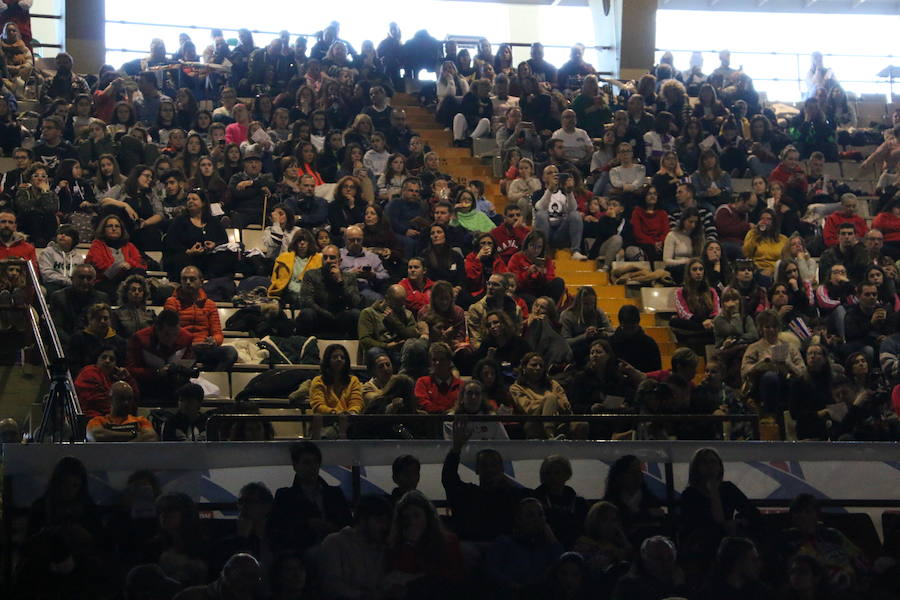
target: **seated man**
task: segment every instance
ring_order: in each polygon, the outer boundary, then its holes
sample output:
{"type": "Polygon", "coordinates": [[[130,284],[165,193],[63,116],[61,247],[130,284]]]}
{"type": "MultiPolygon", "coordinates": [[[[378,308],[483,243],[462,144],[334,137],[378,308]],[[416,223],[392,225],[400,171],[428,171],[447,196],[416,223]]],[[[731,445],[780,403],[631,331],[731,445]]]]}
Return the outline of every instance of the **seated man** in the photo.
{"type": "Polygon", "coordinates": [[[340,250],[341,258],[341,270],[356,275],[359,286],[360,294],[366,304],[370,304],[382,298],[383,285],[387,283],[389,275],[379,256],[363,248],[363,230],[357,226],[350,226],[345,230],[344,237],[346,247],[340,250]]]}
{"type": "Polygon", "coordinates": [[[514,202],[505,206],[503,212],[503,221],[490,232],[495,241],[497,252],[503,260],[507,263],[512,256],[523,249],[523,243],[525,238],[531,230],[526,226],[522,224],[522,210],[514,202]]]}
{"type": "Polygon", "coordinates": [[[100,442],[137,442],[158,441],[157,436],[149,420],[144,417],[134,416],[133,393],[131,386],[121,380],[111,385],[110,392],[111,410],[109,415],[93,417],[87,424],[86,433],[87,441],[100,442]]]}
{"type": "MultiPolygon", "coordinates": [[[[433,222],[440,225],[444,226],[448,245],[452,248],[457,248],[465,255],[471,250],[472,244],[472,233],[460,226],[452,225],[451,223],[454,217],[454,209],[450,202],[442,200],[434,204],[432,212],[433,222]]],[[[424,255],[428,250],[430,243],[429,236],[426,235],[419,238],[418,255],[424,255]]]]}
{"type": "Polygon", "coordinates": [[[198,361],[204,363],[207,370],[218,371],[228,371],[238,359],[237,351],[232,346],[222,346],[224,339],[217,309],[215,303],[207,297],[206,293],[202,288],[202,275],[198,267],[188,266],[181,270],[181,283],[165,303],[165,308],[178,313],[181,326],[193,336],[192,350],[198,361]]]}
{"type": "Polygon", "coordinates": [[[241,553],[233,556],[226,562],[218,579],[211,583],[186,588],[177,594],[173,600],[203,600],[233,598],[251,598],[256,595],[262,581],[263,571],[258,561],[251,554],[241,553]]]}
{"type": "Polygon", "coordinates": [[[575,126],[577,121],[575,110],[567,109],[561,113],[561,121],[562,127],[553,133],[552,138],[562,140],[563,144],[563,156],[583,169],[588,166],[593,153],[593,144],[586,131],[575,126]]]}
{"type": "Polygon", "coordinates": [[[407,256],[413,256],[420,236],[420,231],[427,219],[427,209],[421,198],[422,188],[422,183],[420,179],[415,177],[409,177],[402,182],[400,198],[395,198],[389,201],[385,209],[385,215],[398,240],[403,246],[407,256]]]}
{"type": "Polygon", "coordinates": [[[504,473],[503,458],[495,449],[480,449],[475,458],[475,470],[478,477],[478,484],[462,482],[458,472],[462,450],[471,435],[471,429],[465,419],[453,422],[452,448],[445,457],[442,472],[442,482],[448,503],[453,513],[452,529],[464,540],[476,542],[491,542],[499,535],[512,533],[516,510],[521,500],[531,495],[533,491],[517,485],[504,473]]]}
{"type": "Polygon", "coordinates": [[[508,279],[501,274],[495,273],[490,276],[486,285],[486,293],[485,297],[471,305],[466,313],[467,325],[471,344],[476,350],[481,344],[485,318],[488,312],[495,310],[501,310],[509,316],[517,331],[521,330],[522,318],[522,312],[515,300],[509,294],[508,279]]]}
{"type": "Polygon", "coordinates": [[[94,288],[96,273],[94,267],[88,264],[80,264],[73,270],[71,286],[56,291],[48,296],[48,305],[61,341],[65,347],[72,335],[86,327],[86,315],[89,307],[98,304],[104,304],[108,306],[109,298],[105,293],[94,288]]]}
{"type": "Polygon", "coordinates": [[[856,195],[851,193],[846,193],[841,196],[841,209],[830,214],[825,220],[823,231],[823,239],[825,246],[829,248],[838,244],[838,235],[839,229],[843,224],[848,223],[853,225],[857,238],[864,239],[868,231],[868,227],[864,219],[857,214],[858,203],[859,201],[856,195]]]}
{"type": "Polygon", "coordinates": [[[154,324],[138,331],[128,340],[126,366],[140,386],[144,397],[171,403],[175,390],[187,383],[193,373],[194,356],[192,350],[193,337],[190,332],[180,327],[178,312],[166,308],[158,316],[154,324]]]}
{"type": "Polygon", "coordinates": [[[420,409],[430,413],[446,413],[453,408],[456,404],[462,382],[453,372],[453,353],[449,346],[441,341],[431,344],[428,350],[429,361],[431,365],[430,374],[420,377],[415,383],[415,394],[420,409]]]}
{"type": "Polygon", "coordinates": [[[335,245],[328,245],[322,249],[322,268],[307,270],[303,278],[299,303],[301,309],[297,321],[297,331],[305,335],[332,336],[332,339],[355,339],[357,335],[357,325],[360,314],[361,300],[356,275],[342,271],[340,250],[335,245]]]}
{"type": "Polygon", "coordinates": [[[315,195],[315,177],[307,174],[300,177],[300,192],[295,202],[292,196],[285,197],[285,204],[292,208],[296,217],[296,224],[307,229],[311,229],[325,225],[328,218],[328,208],[326,200],[315,195]]]}
{"type": "Polygon", "coordinates": [[[412,345],[420,345],[421,349],[418,354],[423,355],[428,346],[429,335],[426,323],[416,323],[415,316],[405,306],[407,296],[405,288],[398,283],[389,287],[383,299],[364,309],[360,314],[358,329],[361,350],[365,356],[374,350],[387,352],[394,364],[402,364],[412,345]]]}
{"type": "Polygon", "coordinates": [[[275,182],[270,174],[263,174],[261,156],[253,152],[249,152],[243,159],[243,171],[233,174],[228,184],[231,200],[229,208],[229,214],[233,227],[242,228],[250,224],[261,224],[263,217],[262,213],[267,199],[275,189],[275,182]]]}
{"type": "Polygon", "coordinates": [[[185,187],[185,176],[183,172],[177,169],[173,169],[164,174],[161,179],[164,186],[164,195],[162,201],[163,210],[167,219],[171,219],[184,213],[187,194],[185,187]]]}
{"type": "Polygon", "coordinates": [[[860,243],[856,233],[856,225],[850,222],[846,222],[838,225],[838,235],[837,244],[827,249],[821,256],[819,262],[819,282],[825,282],[829,281],[831,269],[835,264],[841,264],[846,267],[850,282],[857,284],[862,281],[866,269],[869,265],[868,260],[868,252],[864,245],[860,243]]]}
{"type": "Polygon", "coordinates": [[[290,456],[295,475],[292,486],[277,489],[268,524],[274,547],[281,551],[303,552],[321,543],[326,536],[351,524],[352,519],[350,509],[340,488],[328,485],[319,475],[322,462],[321,450],[313,442],[303,441],[290,445],[290,456]]]}
{"type": "Polygon", "coordinates": [[[629,600],[633,598],[649,598],[660,599],[670,597],[687,597],[692,589],[686,583],[684,574],[677,562],[677,551],[671,539],[658,535],[646,538],[641,544],[639,558],[630,571],[618,581],[611,596],[612,600],[629,600]]]}
{"type": "Polygon", "coordinates": [[[26,235],[18,231],[17,218],[14,212],[8,209],[0,210],[0,260],[13,259],[19,259],[30,260],[35,267],[35,271],[39,273],[39,266],[37,260],[35,248],[32,244],[27,241],[26,235]]]}
{"type": "Polygon", "coordinates": [[[645,372],[657,371],[662,369],[661,354],[658,344],[653,338],[646,334],[640,325],[640,311],[634,305],[624,305],[619,309],[618,318],[619,325],[609,340],[611,346],[618,358],[630,364],[640,371],[645,372]]]}
{"type": "Polygon", "coordinates": [[[555,246],[566,243],[571,249],[573,260],[587,260],[587,256],[580,252],[583,229],[583,221],[573,193],[575,180],[567,173],[560,174],[555,166],[550,165],[544,169],[544,177],[545,189],[535,204],[534,229],[545,233],[551,244],[555,246]]]}
{"type": "Polygon", "coordinates": [[[205,418],[200,411],[204,398],[204,391],[200,385],[193,383],[188,383],[176,390],[176,412],[163,423],[160,436],[163,441],[206,441],[205,418]]]}
{"type": "Polygon", "coordinates": [[[844,333],[845,343],[838,350],[845,359],[855,352],[863,352],[866,356],[870,365],[874,365],[882,339],[891,334],[895,330],[892,322],[893,306],[885,306],[879,303],[878,288],[875,284],[863,282],[857,288],[858,303],[848,308],[844,320],[844,333]]]}
{"type": "Polygon", "coordinates": [[[356,508],[354,524],[327,536],[321,544],[319,558],[319,574],[323,587],[324,597],[338,599],[376,597],[381,597],[386,588],[385,584],[386,542],[391,525],[392,505],[384,496],[371,494],[362,496],[356,508]]]}

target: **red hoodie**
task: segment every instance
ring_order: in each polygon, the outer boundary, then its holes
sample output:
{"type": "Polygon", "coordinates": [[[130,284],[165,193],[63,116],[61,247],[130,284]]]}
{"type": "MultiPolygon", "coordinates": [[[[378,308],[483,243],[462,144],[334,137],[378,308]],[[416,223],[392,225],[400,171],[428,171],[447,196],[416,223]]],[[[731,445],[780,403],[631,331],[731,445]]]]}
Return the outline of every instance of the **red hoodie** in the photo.
{"type": "Polygon", "coordinates": [[[508,263],[511,257],[522,249],[522,245],[526,236],[527,236],[531,229],[522,225],[518,225],[510,230],[505,224],[501,224],[490,231],[490,235],[494,238],[497,248],[497,252],[504,261],[508,263]]]}
{"type": "Polygon", "coordinates": [[[826,218],[823,230],[823,239],[826,247],[831,247],[838,244],[838,235],[840,226],[845,223],[853,224],[857,238],[862,239],[868,231],[867,223],[859,216],[855,214],[847,216],[843,211],[838,211],[831,214],[826,218]]]}
{"type": "Polygon", "coordinates": [[[11,259],[22,259],[31,261],[34,267],[35,273],[40,277],[40,272],[36,256],[35,247],[26,240],[26,236],[20,232],[14,232],[9,244],[0,242],[0,260],[11,259]]]}
{"type": "MultiPolygon", "coordinates": [[[[465,265],[468,291],[472,296],[477,297],[481,295],[485,292],[486,280],[484,277],[484,266],[481,259],[479,259],[476,252],[470,252],[465,259],[465,265]]],[[[492,274],[500,274],[508,272],[507,266],[503,259],[497,254],[493,259],[492,270],[492,274]]]]}
{"type": "MultiPolygon", "coordinates": [[[[115,262],[110,248],[103,240],[95,239],[92,244],[85,259],[85,263],[90,264],[96,269],[98,282],[106,278],[104,272],[111,267],[115,262]]],[[[142,258],[137,248],[129,241],[121,247],[125,261],[134,268],[146,271],[147,267],[142,258]]]]}
{"type": "Polygon", "coordinates": [[[518,287],[517,292],[533,295],[540,295],[541,290],[537,288],[552,280],[555,279],[555,273],[554,260],[547,258],[545,261],[545,273],[535,272],[531,272],[527,269],[535,264],[528,258],[524,252],[517,252],[509,261],[508,265],[509,271],[515,275],[518,287]]]}

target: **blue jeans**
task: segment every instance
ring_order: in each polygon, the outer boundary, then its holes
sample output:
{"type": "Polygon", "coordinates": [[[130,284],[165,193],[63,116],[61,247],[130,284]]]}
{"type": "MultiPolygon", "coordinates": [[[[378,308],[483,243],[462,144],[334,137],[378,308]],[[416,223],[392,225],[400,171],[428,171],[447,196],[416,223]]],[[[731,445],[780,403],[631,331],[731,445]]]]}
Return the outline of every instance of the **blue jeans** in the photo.
{"type": "Polygon", "coordinates": [[[541,231],[546,234],[552,247],[561,247],[568,243],[568,246],[574,251],[580,251],[583,231],[583,221],[581,215],[578,211],[573,211],[567,214],[565,218],[556,225],[551,225],[549,219],[549,213],[546,211],[536,211],[534,218],[534,226],[536,230],[541,231]]]}

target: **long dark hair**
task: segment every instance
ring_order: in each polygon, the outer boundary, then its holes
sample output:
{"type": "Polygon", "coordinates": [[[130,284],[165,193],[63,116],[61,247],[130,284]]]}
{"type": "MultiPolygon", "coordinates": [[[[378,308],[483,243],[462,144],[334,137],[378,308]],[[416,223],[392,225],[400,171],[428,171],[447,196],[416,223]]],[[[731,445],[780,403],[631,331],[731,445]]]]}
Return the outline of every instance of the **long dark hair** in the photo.
{"type": "Polygon", "coordinates": [[[518,376],[516,380],[517,384],[523,387],[530,388],[530,384],[526,379],[524,374],[527,366],[530,361],[535,358],[539,358],[544,364],[544,368],[537,389],[542,390],[550,390],[551,383],[547,373],[547,361],[540,353],[534,352],[530,352],[525,354],[522,358],[518,368],[518,376]]]}
{"type": "Polygon", "coordinates": [[[712,292],[706,278],[704,262],[698,258],[693,258],[686,264],[683,286],[683,293],[684,299],[690,309],[693,313],[708,314],[712,311],[713,307],[712,292]],[[690,273],[692,266],[698,264],[704,268],[704,277],[698,281],[694,281],[690,273]]]}
{"type": "Polygon", "coordinates": [[[137,180],[143,171],[150,171],[155,177],[155,172],[153,168],[144,164],[137,164],[130,172],[124,184],[124,190],[127,196],[135,197],[142,193],[149,193],[149,191],[139,189],[137,180]]]}
{"type": "Polygon", "coordinates": [[[692,206],[686,208],[682,211],[677,225],[677,229],[684,234],[683,225],[691,217],[697,217],[697,223],[693,231],[690,235],[694,255],[700,255],[702,243],[705,237],[704,226],[700,216],[698,208],[692,206]]]}
{"type": "Polygon", "coordinates": [[[424,533],[416,549],[417,553],[426,562],[436,565],[443,565],[446,552],[447,535],[434,506],[419,490],[413,490],[406,493],[395,506],[394,516],[389,537],[389,545],[393,548],[399,548],[406,544],[402,531],[404,511],[409,507],[416,507],[422,510],[426,517],[426,524],[424,533]]]}
{"type": "Polygon", "coordinates": [[[93,181],[95,187],[99,190],[104,191],[103,188],[107,185],[112,186],[121,185],[126,179],[122,176],[117,158],[113,154],[105,153],[98,156],[98,166],[93,181]],[[104,160],[109,160],[113,166],[113,173],[108,182],[106,181],[100,167],[100,162],[104,160]]]}
{"type": "Polygon", "coordinates": [[[704,266],[706,279],[709,283],[710,287],[715,287],[710,279],[710,275],[714,270],[714,263],[708,257],[708,249],[713,244],[719,245],[720,251],[720,256],[718,262],[720,269],[719,271],[722,284],[725,285],[731,280],[732,274],[732,269],[731,264],[726,255],[720,243],[716,240],[708,240],[704,245],[700,254],[700,258],[704,266]]]}
{"type": "MultiPolygon", "coordinates": [[[[604,495],[602,499],[617,504],[622,490],[622,478],[635,462],[639,464],[642,462],[635,455],[627,454],[616,459],[610,467],[607,475],[604,495]]],[[[642,489],[645,485],[642,480],[642,489]]]]}
{"type": "Polygon", "coordinates": [[[312,256],[317,253],[318,249],[314,235],[309,229],[298,227],[294,229],[288,248],[289,251],[297,253],[298,251],[299,242],[305,239],[307,241],[308,249],[308,257],[312,256]]]}
{"type": "Polygon", "coordinates": [[[345,385],[349,383],[351,374],[350,369],[351,362],[349,353],[345,347],[339,344],[330,344],[324,350],[320,366],[323,382],[328,386],[338,383],[345,385]],[[340,352],[344,354],[345,362],[343,370],[338,373],[333,372],[330,363],[331,357],[336,352],[340,352]]]}
{"type": "Polygon", "coordinates": [[[577,326],[585,326],[597,323],[599,319],[599,310],[596,305],[596,291],[590,286],[581,286],[576,293],[573,303],[566,312],[570,311],[575,317],[577,326]],[[584,301],[585,296],[593,295],[594,300],[587,308],[584,301]]]}
{"type": "Polygon", "coordinates": [[[780,220],[776,212],[773,209],[765,208],[760,211],[760,217],[764,214],[769,214],[772,218],[772,225],[764,232],[759,230],[757,225],[757,233],[760,239],[772,241],[778,241],[780,234],[780,220]]]}
{"type": "Polygon", "coordinates": [[[67,456],[60,459],[54,467],[43,496],[46,524],[59,524],[56,520],[65,516],[60,513],[62,500],[62,488],[67,478],[73,476],[79,480],[80,487],[78,497],[75,502],[85,508],[92,508],[95,504],[89,493],[87,471],[84,464],[78,458],[67,456]]]}

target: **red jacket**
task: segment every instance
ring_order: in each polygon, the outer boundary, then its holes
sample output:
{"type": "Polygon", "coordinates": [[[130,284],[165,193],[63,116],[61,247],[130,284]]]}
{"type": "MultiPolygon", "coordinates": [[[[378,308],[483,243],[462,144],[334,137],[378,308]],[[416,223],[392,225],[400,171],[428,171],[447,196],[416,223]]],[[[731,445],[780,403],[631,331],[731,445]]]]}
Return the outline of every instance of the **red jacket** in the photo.
{"type": "Polygon", "coordinates": [[[41,275],[36,256],[35,247],[26,240],[26,236],[20,232],[14,232],[9,244],[0,243],[0,260],[11,259],[23,259],[31,261],[34,267],[36,274],[41,275]]]}
{"type": "Polygon", "coordinates": [[[462,383],[461,379],[457,378],[452,378],[448,387],[441,386],[434,380],[432,375],[427,375],[417,379],[415,387],[415,395],[419,403],[419,408],[429,413],[445,413],[452,409],[456,403],[462,383]]]}
{"type": "MultiPolygon", "coordinates": [[[[78,374],[74,384],[81,407],[85,415],[90,417],[108,415],[111,409],[110,392],[111,385],[117,381],[108,377],[95,365],[86,365],[78,374]]],[[[130,385],[134,393],[134,400],[136,404],[139,400],[139,386],[129,372],[128,377],[122,380],[130,385]]]]}
{"type": "Polygon", "coordinates": [[[425,278],[424,291],[420,291],[413,288],[408,278],[403,278],[399,283],[406,291],[407,297],[405,306],[416,316],[422,308],[429,305],[430,301],[430,292],[433,282],[429,279],[425,278]]]}
{"type": "MultiPolygon", "coordinates": [[[[480,296],[485,292],[486,282],[483,263],[477,256],[477,252],[470,252],[465,259],[465,265],[468,291],[474,297],[480,296]]],[[[492,269],[492,274],[499,274],[508,272],[507,265],[498,253],[493,260],[492,269]]]]}
{"type": "Polygon", "coordinates": [[[142,384],[153,381],[156,377],[158,368],[147,363],[147,358],[155,357],[165,364],[177,354],[184,359],[189,359],[193,357],[192,351],[193,335],[181,327],[173,347],[165,347],[161,346],[155,334],[154,326],[150,326],[136,332],[128,341],[126,362],[127,368],[134,378],[142,384]]]}
{"type": "MultiPolygon", "coordinates": [[[[788,183],[794,173],[788,170],[783,163],[779,163],[770,174],[769,179],[770,182],[778,181],[784,186],[785,190],[794,189],[799,190],[805,199],[809,185],[805,175],[801,178],[799,182],[792,185],[788,183]]],[[[796,171],[802,174],[801,170],[796,171]]]]}
{"type": "Polygon", "coordinates": [[[490,231],[490,235],[494,238],[497,247],[497,251],[503,260],[508,263],[511,257],[522,249],[522,245],[526,236],[530,233],[530,228],[520,225],[515,227],[510,230],[506,225],[502,224],[490,231]]]}
{"type": "Polygon", "coordinates": [[[633,237],[637,243],[649,245],[663,242],[669,230],[669,221],[667,211],[660,209],[655,209],[653,214],[648,214],[643,207],[637,206],[632,212],[630,220],[632,228],[633,237]]]}
{"type": "Polygon", "coordinates": [[[839,227],[844,223],[851,223],[854,227],[857,238],[862,239],[868,231],[867,225],[864,219],[855,214],[848,216],[842,211],[838,211],[831,214],[826,218],[823,230],[823,239],[826,247],[831,247],[838,244],[838,237],[839,227]]]}
{"type": "Polygon", "coordinates": [[[890,212],[884,212],[877,215],[873,220],[872,225],[873,229],[877,229],[883,233],[885,242],[896,242],[900,241],[900,217],[896,217],[890,212]]]}
{"type": "MultiPolygon", "coordinates": [[[[111,267],[115,262],[110,248],[103,240],[95,239],[93,242],[85,259],[85,263],[93,265],[97,272],[97,281],[106,280],[105,271],[111,267]]],[[[137,248],[130,241],[121,248],[125,261],[135,269],[146,271],[148,267],[144,262],[137,248]]]]}
{"type": "Polygon", "coordinates": [[[545,262],[546,273],[535,272],[531,272],[527,269],[534,264],[524,253],[521,251],[512,256],[508,263],[509,272],[514,273],[518,285],[517,292],[537,296],[541,295],[541,290],[537,286],[541,286],[555,278],[555,273],[554,260],[547,258],[545,262]]]}
{"type": "Polygon", "coordinates": [[[207,337],[213,337],[218,345],[223,344],[224,338],[218,313],[215,303],[209,299],[203,289],[199,290],[198,299],[194,302],[190,302],[180,294],[180,285],[172,295],[165,301],[164,308],[173,310],[179,313],[181,327],[189,332],[193,337],[193,343],[200,343],[205,341],[207,337]]]}

